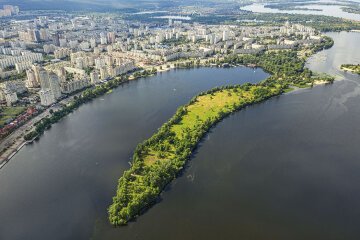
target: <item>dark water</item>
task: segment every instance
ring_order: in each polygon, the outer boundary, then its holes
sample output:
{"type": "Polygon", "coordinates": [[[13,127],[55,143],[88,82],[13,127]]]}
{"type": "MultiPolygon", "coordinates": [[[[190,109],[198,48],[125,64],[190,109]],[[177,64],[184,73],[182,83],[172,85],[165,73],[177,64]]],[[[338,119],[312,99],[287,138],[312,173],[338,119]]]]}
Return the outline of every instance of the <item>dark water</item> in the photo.
{"type": "Polygon", "coordinates": [[[59,123],[54,125],[37,143],[23,148],[0,172],[0,239],[89,239],[92,235],[96,220],[106,222],[106,209],[110,204],[116,188],[118,179],[129,166],[129,162],[137,144],[152,136],[162,124],[168,120],[176,111],[177,107],[185,104],[196,94],[216,86],[229,85],[248,82],[257,82],[269,76],[261,70],[242,67],[228,69],[206,68],[165,72],[152,77],[131,82],[120,87],[112,93],[83,106],[77,111],[59,123]]]}
{"type": "Polygon", "coordinates": [[[337,69],[341,63],[359,62],[360,51],[358,47],[360,33],[328,34],[336,40],[333,48],[320,53],[309,60],[309,67],[315,71],[323,71],[337,75],[338,81],[332,85],[296,91],[236,113],[219,124],[204,138],[183,175],[172,183],[156,205],[128,226],[115,229],[108,225],[105,212],[114,193],[117,179],[128,166],[128,162],[136,145],[153,134],[174,112],[177,106],[182,105],[198,92],[219,85],[264,79],[267,75],[259,70],[254,71],[248,68],[216,69],[205,68],[164,73],[154,77],[132,82],[104,97],[84,106],[60,123],[55,125],[38,143],[24,148],[0,172],[0,239],[111,239],[148,239],[152,240],[209,239],[360,239],[360,147],[360,77],[354,74],[341,72],[337,69]]]}

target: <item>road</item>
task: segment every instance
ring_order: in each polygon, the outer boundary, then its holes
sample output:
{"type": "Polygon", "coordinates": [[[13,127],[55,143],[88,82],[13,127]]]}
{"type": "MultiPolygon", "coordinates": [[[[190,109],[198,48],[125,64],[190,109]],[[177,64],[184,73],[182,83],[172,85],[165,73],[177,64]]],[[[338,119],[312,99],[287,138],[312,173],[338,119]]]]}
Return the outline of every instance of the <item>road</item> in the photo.
{"type": "Polygon", "coordinates": [[[34,124],[44,118],[47,117],[51,116],[50,111],[51,110],[55,111],[60,109],[62,104],[66,104],[72,101],[74,97],[70,97],[61,101],[60,104],[57,104],[47,109],[43,112],[30,120],[20,127],[18,128],[12,133],[0,142],[0,152],[3,152],[0,157],[0,169],[2,168],[9,159],[8,158],[14,153],[20,150],[19,147],[23,145],[25,142],[24,138],[23,140],[24,135],[33,130],[35,129],[34,124]]]}

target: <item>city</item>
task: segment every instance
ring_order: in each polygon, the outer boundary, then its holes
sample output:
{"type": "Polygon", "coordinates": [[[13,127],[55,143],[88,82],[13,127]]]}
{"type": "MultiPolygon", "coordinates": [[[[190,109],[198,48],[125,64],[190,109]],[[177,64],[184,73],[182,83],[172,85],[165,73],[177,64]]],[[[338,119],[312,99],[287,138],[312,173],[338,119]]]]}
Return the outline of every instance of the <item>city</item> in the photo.
{"type": "MultiPolygon", "coordinates": [[[[0,178],[7,186],[16,175],[1,178],[1,174],[9,169],[32,178],[20,170],[25,166],[31,169],[29,173],[40,178],[43,189],[36,189],[42,195],[52,187],[43,185],[54,179],[61,185],[58,195],[54,193],[48,198],[61,202],[61,208],[72,218],[71,223],[65,224],[67,217],[59,217],[59,223],[69,228],[81,225],[86,231],[65,231],[58,239],[113,239],[124,235],[124,239],[136,239],[139,233],[143,239],[191,239],[191,232],[160,237],[147,228],[158,220],[169,227],[174,234],[179,230],[175,223],[170,223],[165,214],[181,203],[175,200],[187,196],[186,190],[177,195],[175,184],[186,185],[195,195],[206,189],[206,179],[195,179],[195,173],[205,175],[201,169],[207,169],[207,165],[194,165],[198,154],[205,154],[218,171],[207,176],[213,189],[222,192],[224,189],[233,206],[224,199],[206,193],[196,199],[199,209],[208,204],[214,205],[218,200],[229,213],[233,207],[239,216],[252,201],[260,201],[261,197],[251,198],[250,182],[266,193],[267,182],[257,182],[241,170],[242,167],[231,168],[244,160],[253,158],[265,165],[264,159],[270,158],[278,165],[269,176],[280,169],[291,168],[293,185],[286,190],[289,191],[297,186],[297,173],[304,179],[311,170],[299,173],[283,159],[295,157],[298,165],[306,159],[334,159],[325,153],[340,148],[338,159],[349,159],[348,167],[357,163],[350,162],[356,158],[357,148],[351,145],[356,142],[357,134],[343,136],[342,131],[352,133],[358,129],[350,114],[358,112],[354,99],[358,99],[357,88],[360,87],[358,72],[359,61],[357,44],[360,32],[359,5],[356,1],[273,3],[271,1],[204,1],[196,4],[186,1],[154,1],[154,5],[136,1],[128,6],[120,1],[61,1],[53,10],[48,3],[34,2],[34,7],[20,0],[0,5],[0,178]],[[99,196],[88,190],[81,201],[90,201],[91,217],[78,225],[70,210],[76,208],[66,204],[61,196],[74,196],[82,219],[86,211],[74,192],[89,187],[85,182],[92,182],[99,196]],[[216,140],[211,140],[224,125],[231,123],[231,128],[241,129],[216,140]],[[234,176],[245,174],[244,196],[226,188],[241,185],[240,180],[234,176]],[[231,151],[231,165],[219,166],[222,156],[228,155],[218,149],[231,151]],[[248,195],[247,201],[241,207],[236,207],[239,201],[230,199],[235,196],[240,198],[248,195]],[[259,111],[271,104],[274,113],[264,110],[253,117],[251,111],[259,111]],[[326,13],[327,7],[342,11],[340,16],[326,13]],[[222,154],[212,158],[210,144],[222,154]],[[194,181],[205,181],[200,189],[191,185],[194,181]],[[347,118],[336,128],[336,120],[341,119],[341,112],[347,118]],[[340,143],[343,140],[351,149],[347,158],[346,147],[340,143]],[[226,185],[212,178],[226,179],[226,185]],[[169,196],[171,207],[163,203],[169,196]],[[251,130],[257,138],[245,134],[251,130]],[[238,123],[230,122],[242,116],[238,123]],[[67,186],[72,190],[61,192],[67,186]],[[26,162],[20,169],[15,166],[26,162]],[[269,11],[255,11],[261,8],[269,11]]],[[[206,214],[197,209],[191,212],[188,207],[179,207],[183,225],[193,229],[196,239],[217,239],[226,232],[224,239],[235,239],[239,233],[231,222],[232,231],[221,225],[231,214],[217,213],[214,206],[205,210],[206,214]],[[196,218],[196,212],[208,217],[210,208],[222,221],[216,235],[203,238],[200,221],[194,229],[187,222],[196,218]]],[[[49,239],[51,230],[42,236],[36,228],[17,235],[7,229],[4,239],[22,239],[31,231],[30,238],[49,239]]],[[[277,239],[286,239],[299,229],[285,219],[293,216],[279,217],[283,223],[276,226],[277,232],[284,226],[294,229],[285,235],[270,233],[277,239]]],[[[252,226],[241,237],[255,236],[254,239],[264,239],[267,231],[259,230],[256,225],[261,223],[244,223],[252,226]]],[[[318,232],[311,236],[313,225],[306,221],[306,230],[302,236],[308,239],[316,239],[314,236],[330,236],[318,232]]],[[[285,205],[290,202],[280,198],[282,183],[272,182],[270,185],[278,195],[275,196],[285,205]]],[[[245,162],[245,168],[266,178],[266,171],[245,162]]],[[[304,199],[300,204],[306,213],[306,219],[311,219],[311,210],[303,205],[307,189],[298,194],[304,199]]],[[[55,211],[46,196],[42,203],[52,211],[39,210],[42,215],[55,211]]],[[[267,202],[250,209],[255,212],[265,206],[272,209],[269,212],[277,208],[267,202]]],[[[349,227],[349,239],[360,234],[355,228],[349,227]]],[[[297,224],[304,224],[299,213],[292,213],[297,224]]],[[[216,224],[203,216],[201,219],[214,229],[216,224]]],[[[0,216],[2,211],[9,217],[11,210],[1,210],[5,201],[0,201],[0,216]]],[[[323,175],[331,180],[333,168],[323,175]]],[[[18,204],[16,192],[8,195],[18,204]]],[[[321,191],[329,187],[320,179],[321,191]]],[[[38,224],[44,224],[51,217],[44,217],[38,224]]],[[[326,222],[326,212],[321,212],[322,221],[326,222]]],[[[23,184],[31,184],[31,180],[20,179],[23,184]]],[[[264,199],[272,199],[270,192],[264,199]]],[[[333,230],[340,236],[341,229],[333,230]]],[[[33,204],[36,198],[29,194],[33,204]]],[[[264,219],[268,228],[272,224],[264,219]]],[[[326,194],[318,196],[322,201],[326,194]]],[[[254,215],[246,213],[247,219],[254,215]]],[[[37,188],[38,184],[27,188],[37,188]]],[[[338,189],[330,194],[338,194],[338,189]]],[[[316,170],[321,172],[325,167],[316,170]]]]}
{"type": "MultiPolygon", "coordinates": [[[[138,70],[147,70],[155,68],[159,71],[175,67],[174,63],[182,59],[205,59],[211,57],[220,58],[225,55],[257,53],[266,50],[273,50],[292,49],[296,47],[307,47],[322,41],[322,37],[313,28],[287,22],[284,26],[272,27],[243,27],[228,25],[207,25],[177,20],[171,17],[164,19],[164,24],[160,26],[153,24],[145,24],[138,22],[128,22],[120,19],[94,18],[83,16],[72,17],[65,15],[53,17],[42,16],[36,19],[13,21],[0,32],[6,42],[1,46],[2,58],[0,59],[1,75],[3,79],[15,79],[1,83],[0,95],[3,105],[12,108],[34,109],[41,112],[54,104],[76,92],[101,85],[118,76],[138,70]]],[[[3,126],[2,137],[4,138],[16,128],[25,123],[13,117],[2,119],[3,126]]],[[[8,5],[3,8],[11,14],[19,14],[19,7],[8,5]]],[[[19,142],[6,155],[7,157],[23,143],[19,142]]],[[[13,143],[7,141],[1,150],[2,152],[13,143]]]]}

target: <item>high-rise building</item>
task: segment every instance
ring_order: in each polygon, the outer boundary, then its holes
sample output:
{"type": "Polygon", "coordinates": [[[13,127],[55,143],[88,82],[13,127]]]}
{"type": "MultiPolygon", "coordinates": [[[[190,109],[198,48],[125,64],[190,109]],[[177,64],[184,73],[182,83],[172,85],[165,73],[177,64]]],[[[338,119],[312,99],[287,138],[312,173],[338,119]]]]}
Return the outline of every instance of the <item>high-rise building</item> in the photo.
{"type": "Polygon", "coordinates": [[[91,48],[95,48],[96,46],[96,39],[95,38],[91,38],[90,40],[90,44],[91,48]]]}
{"type": "Polygon", "coordinates": [[[60,36],[59,32],[56,32],[53,37],[53,42],[55,46],[60,46],[60,36]]]}
{"type": "Polygon", "coordinates": [[[107,38],[103,37],[102,36],[100,40],[102,45],[106,45],[107,43],[107,38]]]}
{"type": "Polygon", "coordinates": [[[108,74],[108,70],[106,66],[104,66],[100,68],[100,75],[102,80],[104,80],[108,78],[109,77],[108,74]]]}
{"type": "Polygon", "coordinates": [[[60,97],[61,97],[61,93],[60,82],[58,76],[53,72],[52,71],[49,75],[49,83],[50,89],[53,94],[56,100],[57,99],[60,97]]]}
{"type": "Polygon", "coordinates": [[[36,85],[34,86],[38,87],[40,85],[39,74],[40,66],[38,65],[33,65],[32,68],[33,71],[35,76],[35,81],[36,85]]]}
{"type": "Polygon", "coordinates": [[[91,72],[90,75],[91,83],[93,84],[97,84],[99,81],[99,74],[96,72],[91,72]]]}
{"type": "Polygon", "coordinates": [[[109,44],[115,43],[115,33],[113,32],[108,32],[107,36],[107,40],[109,44]]]}
{"type": "Polygon", "coordinates": [[[83,57],[78,57],[80,58],[76,58],[75,63],[76,61],[76,68],[83,69],[87,68],[86,67],[86,65],[85,58],[83,57]]]}
{"type": "Polygon", "coordinates": [[[61,82],[66,81],[66,71],[64,67],[59,67],[61,68],[57,69],[57,76],[59,77],[59,81],[61,82]]]}
{"type": "Polygon", "coordinates": [[[48,89],[50,88],[49,79],[49,75],[47,71],[43,68],[40,68],[38,72],[39,80],[40,85],[42,89],[48,89]]]}
{"type": "Polygon", "coordinates": [[[26,71],[27,76],[26,85],[26,86],[30,88],[37,87],[37,83],[35,73],[33,69],[30,69],[26,71]]]}
{"type": "Polygon", "coordinates": [[[31,40],[35,42],[39,42],[41,41],[40,32],[37,30],[32,30],[31,33],[31,40]]]}
{"type": "Polygon", "coordinates": [[[51,90],[49,89],[44,89],[39,92],[41,103],[41,105],[46,106],[48,106],[54,103],[55,103],[56,100],[51,90]]]}
{"type": "Polygon", "coordinates": [[[227,41],[228,39],[229,32],[226,30],[224,32],[223,30],[223,35],[222,39],[223,41],[227,41]]]}

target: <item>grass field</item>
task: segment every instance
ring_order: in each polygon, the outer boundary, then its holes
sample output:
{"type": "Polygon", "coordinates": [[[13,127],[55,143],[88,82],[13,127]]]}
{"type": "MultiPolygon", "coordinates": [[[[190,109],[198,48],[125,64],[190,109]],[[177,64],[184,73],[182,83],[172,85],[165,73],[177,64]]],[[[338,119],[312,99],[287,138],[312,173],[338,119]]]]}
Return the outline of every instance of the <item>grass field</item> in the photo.
{"type": "MultiPolygon", "coordinates": [[[[179,123],[172,125],[171,129],[175,134],[175,138],[182,139],[187,132],[196,130],[203,122],[210,118],[214,118],[219,115],[219,111],[226,112],[233,112],[235,108],[233,104],[237,105],[245,102],[255,98],[253,90],[260,87],[252,86],[249,90],[245,91],[238,88],[234,89],[225,89],[221,91],[216,92],[212,94],[206,94],[206,95],[197,97],[196,102],[192,104],[187,107],[187,114],[183,116],[181,121],[179,123]]],[[[166,151],[162,151],[164,157],[159,157],[159,151],[157,151],[152,148],[149,149],[143,157],[145,164],[150,165],[158,161],[162,161],[167,160],[175,156],[174,148],[171,143],[165,143],[169,146],[169,150],[166,151]]],[[[275,88],[269,90],[274,91],[277,89],[275,88]]]]}

